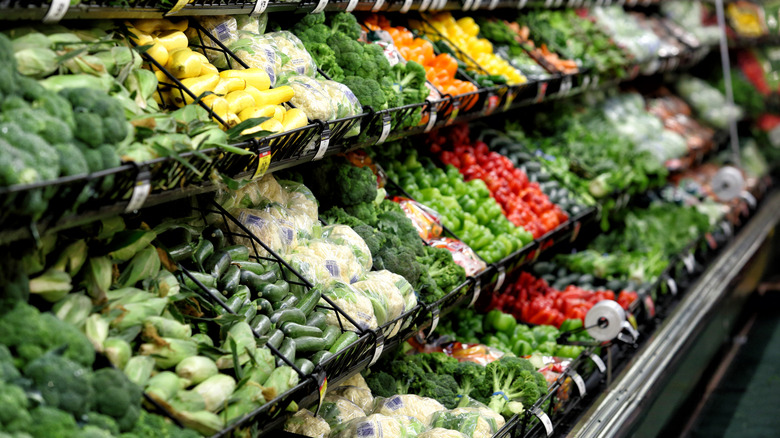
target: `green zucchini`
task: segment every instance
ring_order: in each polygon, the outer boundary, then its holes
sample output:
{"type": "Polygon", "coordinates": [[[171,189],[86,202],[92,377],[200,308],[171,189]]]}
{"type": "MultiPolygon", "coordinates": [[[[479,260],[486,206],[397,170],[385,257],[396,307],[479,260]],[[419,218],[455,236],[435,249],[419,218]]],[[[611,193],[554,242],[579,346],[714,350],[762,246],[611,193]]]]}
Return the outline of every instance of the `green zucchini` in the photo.
{"type": "MultiPolygon", "coordinates": [[[[193,278],[197,280],[201,283],[208,288],[214,288],[217,284],[217,279],[209,275],[197,272],[190,272],[193,278]]],[[[188,275],[184,274],[182,275],[185,286],[192,290],[199,290],[199,287],[188,275]]]]}
{"type": "Polygon", "coordinates": [[[315,365],[310,360],[303,358],[298,358],[294,363],[297,368],[304,374],[310,374],[313,372],[315,365]]]}
{"type": "Polygon", "coordinates": [[[303,337],[294,338],[293,340],[296,346],[296,352],[310,353],[320,351],[325,348],[325,339],[321,337],[307,336],[301,336],[303,337]]]}
{"type": "Polygon", "coordinates": [[[294,322],[300,324],[305,324],[306,318],[302,311],[296,308],[288,308],[275,311],[270,316],[271,322],[277,326],[281,326],[285,322],[294,322]]]}
{"type": "Polygon", "coordinates": [[[282,331],[278,329],[274,329],[276,330],[271,331],[268,336],[267,345],[273,346],[273,347],[278,349],[282,343],[284,339],[284,335],[282,331]]]}
{"type": "Polygon", "coordinates": [[[203,237],[212,243],[215,249],[218,250],[225,246],[226,238],[222,230],[214,226],[208,226],[203,232],[203,237]]]}
{"type": "Polygon", "coordinates": [[[240,296],[246,300],[250,300],[251,302],[251,293],[249,290],[249,288],[244,285],[240,285],[236,287],[235,292],[230,296],[240,296]]]}
{"type": "Polygon", "coordinates": [[[299,324],[291,322],[286,322],[279,327],[287,337],[298,338],[306,336],[311,337],[323,337],[323,331],[319,328],[306,325],[299,324]]]}
{"type": "Polygon", "coordinates": [[[255,262],[244,261],[236,260],[235,263],[243,271],[248,271],[258,275],[262,275],[268,271],[267,267],[265,265],[255,262]]]}
{"type": "Polygon", "coordinates": [[[194,253],[194,246],[190,243],[183,243],[173,247],[168,250],[168,254],[173,261],[178,262],[184,261],[190,259],[194,253]]]}
{"type": "Polygon", "coordinates": [[[250,325],[254,332],[258,336],[262,336],[269,332],[271,328],[271,323],[269,318],[265,315],[256,315],[251,321],[250,325]]]}
{"type": "Polygon", "coordinates": [[[328,349],[333,346],[338,339],[341,334],[341,330],[336,326],[327,326],[323,331],[323,337],[326,341],[325,349],[328,349]]]}
{"type": "MultiPolygon", "coordinates": [[[[298,302],[298,298],[294,295],[289,293],[280,300],[273,303],[274,310],[279,310],[287,308],[291,308],[295,307],[298,302]]],[[[305,311],[304,314],[305,316],[305,311]]]]}
{"type": "MultiPolygon", "coordinates": [[[[289,362],[294,362],[296,358],[296,344],[294,340],[290,338],[285,338],[280,347],[279,346],[279,351],[283,357],[285,357],[289,362]]],[[[280,358],[277,361],[277,366],[282,366],[287,364],[280,358]]]]}
{"type": "Polygon", "coordinates": [[[267,299],[272,302],[276,302],[282,300],[289,291],[289,284],[283,280],[279,280],[273,283],[269,283],[262,286],[261,292],[261,296],[267,299]]]}
{"type": "Polygon", "coordinates": [[[311,290],[304,295],[298,302],[295,306],[301,310],[305,315],[310,315],[320,300],[321,296],[321,292],[318,290],[311,290]]]}
{"type": "Polygon", "coordinates": [[[348,331],[343,333],[329,349],[330,352],[335,354],[348,346],[354,342],[360,337],[354,332],[348,331]]]}
{"type": "Polygon", "coordinates": [[[260,298],[254,301],[254,303],[258,310],[258,312],[262,313],[266,315],[269,315],[274,312],[274,310],[271,303],[267,300],[263,298],[260,298]]]}
{"type": "Polygon", "coordinates": [[[237,261],[248,261],[250,252],[249,248],[244,245],[234,245],[223,248],[223,251],[227,252],[231,257],[232,260],[237,261]]]}
{"type": "Polygon", "coordinates": [[[227,307],[229,307],[233,313],[239,313],[240,309],[243,307],[246,302],[243,298],[244,297],[236,296],[232,296],[226,303],[227,307]]]}
{"type": "Polygon", "coordinates": [[[196,266],[202,270],[200,271],[205,271],[203,266],[206,261],[214,252],[214,247],[212,243],[208,240],[203,239],[199,242],[194,251],[193,255],[193,259],[196,266]]]}
{"type": "Polygon", "coordinates": [[[311,361],[316,365],[319,365],[326,360],[333,356],[333,354],[326,350],[323,350],[316,353],[311,357],[311,361]]]}
{"type": "Polygon", "coordinates": [[[261,292],[264,286],[268,284],[274,280],[269,280],[265,278],[265,274],[261,275],[257,275],[250,271],[242,269],[240,275],[240,283],[246,285],[254,294],[258,296],[262,296],[261,292]]]}
{"type": "Polygon", "coordinates": [[[204,271],[218,279],[222,277],[227,270],[231,265],[231,260],[230,256],[227,252],[221,251],[211,255],[203,264],[204,271]]]}
{"type": "Polygon", "coordinates": [[[227,291],[229,295],[232,295],[237,289],[240,285],[240,268],[235,265],[230,265],[222,276],[219,277],[218,283],[220,290],[227,291]]]}
{"type": "Polygon", "coordinates": [[[551,274],[555,269],[555,265],[550,262],[537,262],[532,268],[534,273],[538,275],[542,275],[551,274]]]}
{"type": "Polygon", "coordinates": [[[325,314],[321,312],[313,312],[307,317],[306,325],[316,327],[323,331],[327,328],[327,319],[325,314]]]}
{"type": "Polygon", "coordinates": [[[251,302],[245,300],[244,304],[237,313],[244,318],[245,321],[251,321],[257,314],[257,307],[251,302]]]}

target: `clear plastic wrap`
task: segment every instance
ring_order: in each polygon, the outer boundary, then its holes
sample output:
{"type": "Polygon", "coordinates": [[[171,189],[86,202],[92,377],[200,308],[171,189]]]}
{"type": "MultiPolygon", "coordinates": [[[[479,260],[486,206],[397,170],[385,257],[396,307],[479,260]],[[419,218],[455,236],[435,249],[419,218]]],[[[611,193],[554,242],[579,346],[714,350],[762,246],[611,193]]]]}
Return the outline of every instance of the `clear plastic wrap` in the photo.
{"type": "Polygon", "coordinates": [[[369,271],[372,267],[372,257],[369,248],[365,242],[350,226],[335,224],[324,227],[322,231],[322,237],[327,240],[336,244],[350,247],[355,257],[365,271],[369,271]]]}
{"type": "Polygon", "coordinates": [[[362,106],[352,91],[345,85],[334,81],[326,80],[321,80],[320,82],[336,106],[336,118],[340,118],[357,115],[362,113],[362,106]]]}
{"type": "Polygon", "coordinates": [[[341,385],[328,393],[334,396],[342,397],[356,405],[366,413],[371,412],[374,406],[374,398],[369,388],[354,386],[347,386],[341,385]]]}
{"type": "Polygon", "coordinates": [[[268,21],[268,16],[266,12],[258,15],[241,15],[235,16],[236,21],[239,33],[249,33],[259,35],[264,35],[268,21]]]}
{"type": "MultiPolygon", "coordinates": [[[[235,17],[229,16],[207,16],[198,18],[198,22],[208,33],[225,46],[229,46],[235,43],[239,38],[238,25],[235,17]]],[[[219,67],[226,67],[226,59],[218,44],[210,38],[206,37],[201,40],[195,28],[189,28],[187,34],[191,45],[202,45],[215,50],[206,50],[205,53],[210,62],[219,67]]]]}
{"type": "Polygon", "coordinates": [[[325,398],[323,403],[319,412],[319,416],[327,422],[334,429],[337,425],[342,424],[357,418],[361,418],[366,416],[364,410],[354,403],[346,398],[330,393],[325,398]]]}
{"type": "Polygon", "coordinates": [[[359,372],[343,382],[336,388],[341,387],[353,386],[370,390],[363,376],[359,372]]]}
{"type": "Polygon", "coordinates": [[[297,253],[314,255],[322,259],[325,267],[333,278],[350,284],[361,280],[365,274],[363,267],[359,264],[350,247],[338,245],[327,241],[314,239],[309,241],[303,246],[295,249],[297,253]]]}
{"type": "Polygon", "coordinates": [[[291,253],[285,257],[286,261],[290,264],[292,268],[314,285],[328,285],[333,280],[325,266],[325,261],[304,246],[293,249],[291,253]]]}
{"type": "Polygon", "coordinates": [[[384,399],[378,405],[375,411],[377,413],[390,416],[404,415],[414,417],[425,425],[429,425],[435,413],[446,410],[444,406],[436,400],[415,395],[409,394],[397,395],[384,399]]]}
{"type": "Polygon", "coordinates": [[[318,221],[318,203],[311,190],[301,183],[293,181],[279,181],[279,185],[283,188],[287,196],[287,208],[306,215],[314,221],[318,221]]]}
{"type": "Polygon", "coordinates": [[[404,300],[404,312],[411,309],[417,305],[417,297],[410,283],[402,276],[386,270],[382,270],[380,271],[371,271],[366,274],[366,280],[376,281],[394,285],[400,292],[404,300]]]}
{"type": "MultiPolygon", "coordinates": [[[[282,59],[274,38],[267,34],[263,35],[246,34],[246,36],[228,46],[236,56],[251,68],[259,68],[265,70],[270,79],[270,84],[272,87],[276,86],[278,78],[278,73],[282,67],[282,59]]],[[[214,63],[219,68],[227,67],[214,63]]]]}
{"type": "Polygon", "coordinates": [[[286,192],[270,173],[260,179],[250,182],[237,190],[225,190],[220,193],[217,202],[227,210],[235,208],[252,208],[264,202],[271,201],[284,205],[288,205],[288,197],[286,192]]]}
{"type": "MultiPolygon", "coordinates": [[[[297,231],[292,221],[288,218],[286,209],[278,203],[271,203],[260,209],[241,209],[232,211],[240,223],[272,250],[278,254],[286,254],[289,250],[297,245],[297,231]]],[[[252,242],[247,238],[237,238],[237,242],[252,248],[252,242]]],[[[238,229],[238,226],[231,222],[227,224],[234,233],[241,234],[242,230],[238,229]]],[[[258,247],[258,256],[264,256],[270,255],[262,247],[258,247]]]]}
{"type": "MultiPolygon", "coordinates": [[[[435,428],[439,427],[452,430],[456,430],[471,438],[490,438],[500,428],[492,415],[487,415],[479,408],[458,408],[453,410],[436,412],[433,416],[431,422],[431,426],[435,428]]],[[[500,417],[500,415],[492,413],[500,417]]]]}
{"type": "MultiPolygon", "coordinates": [[[[373,329],[378,327],[376,319],[373,312],[373,307],[371,301],[361,292],[352,287],[348,284],[340,281],[335,281],[327,288],[322,292],[327,296],[359,325],[361,329],[373,329]]],[[[338,317],[334,311],[329,311],[326,313],[328,325],[338,326],[338,317]]],[[[342,317],[343,327],[348,330],[355,330],[358,328],[342,317]]]]}
{"type": "Polygon", "coordinates": [[[441,237],[428,240],[430,246],[447,249],[451,253],[455,263],[464,268],[467,276],[472,276],[486,269],[487,265],[484,261],[480,259],[474,251],[467,245],[463,242],[458,240],[446,237],[441,237]]]}
{"type": "Polygon", "coordinates": [[[306,409],[302,409],[285,422],[285,431],[292,433],[303,435],[314,438],[327,438],[331,432],[331,428],[329,425],[323,418],[315,417],[313,413],[306,409]]]}
{"type": "Polygon", "coordinates": [[[400,316],[405,310],[404,298],[399,290],[391,283],[375,280],[377,279],[367,279],[352,284],[352,286],[366,294],[372,301],[377,321],[380,326],[400,316]]]}
{"type": "Polygon", "coordinates": [[[341,431],[331,436],[334,438],[352,438],[356,437],[365,438],[412,438],[418,435],[412,427],[410,431],[397,419],[392,417],[379,414],[374,414],[367,417],[353,420],[345,425],[341,431]]]}
{"type": "Polygon", "coordinates": [[[294,95],[290,103],[304,111],[310,120],[318,119],[325,121],[334,119],[336,113],[335,106],[331,100],[330,96],[319,81],[310,77],[303,75],[293,75],[284,78],[283,85],[288,85],[294,89],[294,95]]]}
{"type": "Polygon", "coordinates": [[[278,54],[281,60],[281,65],[277,72],[277,78],[283,78],[289,75],[302,75],[312,77],[317,73],[317,68],[315,63],[311,56],[307,51],[300,39],[292,33],[288,31],[281,31],[266,34],[273,39],[278,50],[278,54]]]}
{"type": "Polygon", "coordinates": [[[466,438],[468,436],[458,431],[441,428],[433,428],[419,434],[417,438],[466,438]]]}

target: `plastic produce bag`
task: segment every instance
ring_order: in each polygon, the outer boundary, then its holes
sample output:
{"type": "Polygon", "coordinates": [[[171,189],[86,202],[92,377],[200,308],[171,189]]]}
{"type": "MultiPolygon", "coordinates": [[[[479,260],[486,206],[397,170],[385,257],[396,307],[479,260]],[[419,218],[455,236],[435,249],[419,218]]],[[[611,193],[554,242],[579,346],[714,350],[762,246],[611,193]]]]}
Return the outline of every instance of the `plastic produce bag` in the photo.
{"type": "Polygon", "coordinates": [[[340,384],[337,388],[344,387],[353,386],[370,390],[363,376],[359,372],[351,377],[340,384]]]}
{"type": "Polygon", "coordinates": [[[352,438],[356,437],[365,438],[410,438],[418,436],[413,427],[409,430],[397,419],[392,417],[379,414],[374,414],[367,417],[353,420],[346,424],[340,432],[332,436],[335,438],[352,438]]]}
{"type": "Polygon", "coordinates": [[[223,190],[218,198],[218,203],[227,210],[235,208],[252,208],[264,202],[270,201],[285,205],[288,203],[288,197],[286,191],[270,173],[259,180],[253,181],[236,190],[223,190]]]}
{"type": "Polygon", "coordinates": [[[399,204],[405,214],[411,221],[420,236],[423,240],[427,240],[441,236],[442,230],[441,221],[436,212],[415,201],[406,198],[398,197],[394,197],[393,201],[399,204]]]}
{"type": "Polygon", "coordinates": [[[266,36],[271,37],[275,42],[281,62],[281,67],[277,71],[277,76],[282,82],[284,77],[291,75],[302,75],[312,77],[317,73],[317,68],[311,56],[307,51],[300,39],[292,33],[288,31],[280,31],[267,34],[266,36]]]}
{"type": "Polygon", "coordinates": [[[399,290],[391,283],[380,281],[373,279],[367,279],[352,284],[352,286],[359,290],[364,292],[372,300],[377,321],[380,326],[400,316],[405,310],[404,298],[399,290]]]}
{"type": "Polygon", "coordinates": [[[439,427],[447,429],[456,430],[471,438],[489,438],[500,429],[495,417],[501,418],[502,426],[504,421],[500,414],[493,412],[490,414],[484,411],[490,411],[490,409],[484,408],[459,408],[449,411],[441,411],[434,414],[430,425],[435,428],[439,427]]]}
{"type": "Polygon", "coordinates": [[[321,258],[304,247],[296,247],[290,254],[285,257],[286,261],[302,276],[315,285],[326,285],[331,282],[332,278],[325,266],[325,261],[321,258]]]}
{"type": "MultiPolygon", "coordinates": [[[[332,283],[332,285],[322,292],[329,297],[338,307],[352,318],[358,325],[361,330],[378,328],[376,319],[373,313],[373,307],[371,301],[361,292],[352,287],[348,284],[337,280],[332,283]]],[[[329,325],[339,326],[339,317],[333,310],[326,311],[327,321],[329,325]]],[[[340,318],[344,329],[349,330],[357,330],[358,328],[342,316],[340,318]]],[[[328,306],[327,302],[322,305],[328,306]]]]}
{"type": "Polygon", "coordinates": [[[302,75],[293,75],[285,78],[284,85],[288,85],[292,87],[294,91],[294,96],[290,101],[291,104],[304,111],[310,120],[318,119],[323,121],[332,120],[335,118],[336,111],[329,95],[320,82],[310,77],[302,75]]]}
{"type": "Polygon", "coordinates": [[[442,428],[433,428],[419,434],[417,438],[467,438],[467,435],[455,430],[451,430],[442,428]]]}
{"type": "Polygon", "coordinates": [[[364,410],[350,400],[340,396],[332,394],[328,394],[325,398],[319,414],[332,428],[357,418],[362,418],[366,416],[364,410]]]}
{"type": "Polygon", "coordinates": [[[330,80],[321,80],[319,81],[336,106],[336,111],[335,118],[341,118],[362,114],[362,106],[352,91],[346,85],[330,80]]]}
{"type": "MultiPolygon", "coordinates": [[[[238,220],[242,224],[255,236],[277,254],[284,254],[297,245],[297,232],[293,224],[288,218],[286,209],[279,204],[273,203],[262,209],[243,209],[233,212],[238,220]]],[[[239,234],[244,233],[237,225],[230,221],[228,225],[232,232],[239,234]]],[[[236,237],[237,243],[252,247],[251,239],[236,237]]],[[[258,256],[266,256],[270,255],[265,249],[257,245],[258,256]]]]}
{"type": "MultiPolygon", "coordinates": [[[[282,67],[282,59],[274,38],[268,35],[262,35],[246,34],[246,37],[239,40],[229,46],[235,55],[251,68],[261,68],[269,75],[271,88],[277,85],[278,79],[278,73],[282,67]]],[[[225,68],[215,63],[213,63],[219,68],[225,68]]],[[[237,69],[241,66],[235,66],[237,69]]]]}
{"type": "Polygon", "coordinates": [[[371,392],[367,387],[351,386],[346,386],[342,385],[329,392],[330,395],[342,397],[360,407],[364,412],[368,413],[373,409],[374,403],[374,398],[371,392]]]}
{"type": "Polygon", "coordinates": [[[313,255],[322,259],[325,267],[333,279],[342,281],[349,284],[360,280],[365,274],[363,268],[358,262],[350,248],[322,240],[310,240],[303,246],[296,249],[296,253],[313,255]]]}
{"type": "Polygon", "coordinates": [[[386,270],[379,271],[371,271],[366,274],[366,279],[368,280],[381,282],[394,285],[400,292],[404,300],[404,312],[411,309],[417,305],[417,297],[410,283],[402,276],[386,270]]]}
{"type": "Polygon", "coordinates": [[[409,394],[404,395],[396,395],[383,400],[377,408],[375,412],[381,414],[391,416],[402,415],[411,416],[417,419],[426,425],[429,425],[435,413],[446,410],[444,406],[436,400],[415,395],[409,394]]]}
{"type": "Polygon", "coordinates": [[[304,214],[314,221],[318,221],[318,204],[316,199],[312,192],[304,185],[300,183],[292,181],[279,181],[280,187],[286,192],[287,198],[286,206],[296,214],[304,214]]]}
{"type": "Polygon", "coordinates": [[[365,270],[368,271],[372,268],[372,259],[370,251],[366,243],[350,226],[336,224],[324,227],[322,231],[322,237],[328,241],[340,245],[349,247],[352,251],[355,257],[365,270]]]}
{"type": "Polygon", "coordinates": [[[292,433],[303,435],[314,438],[327,438],[331,432],[331,428],[329,425],[323,418],[315,417],[313,413],[306,409],[304,409],[299,411],[285,422],[285,431],[292,433]]]}

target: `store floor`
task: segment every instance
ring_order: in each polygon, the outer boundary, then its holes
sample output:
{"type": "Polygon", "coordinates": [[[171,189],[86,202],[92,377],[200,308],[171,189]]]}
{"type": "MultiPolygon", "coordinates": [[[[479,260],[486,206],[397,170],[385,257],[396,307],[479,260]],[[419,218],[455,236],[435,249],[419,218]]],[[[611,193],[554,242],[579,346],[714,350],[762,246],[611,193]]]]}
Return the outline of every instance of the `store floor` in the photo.
{"type": "Polygon", "coordinates": [[[689,436],[694,438],[705,437],[711,438],[722,437],[780,437],[780,354],[780,292],[769,292],[758,299],[755,306],[756,314],[739,350],[728,369],[707,401],[689,436]]]}

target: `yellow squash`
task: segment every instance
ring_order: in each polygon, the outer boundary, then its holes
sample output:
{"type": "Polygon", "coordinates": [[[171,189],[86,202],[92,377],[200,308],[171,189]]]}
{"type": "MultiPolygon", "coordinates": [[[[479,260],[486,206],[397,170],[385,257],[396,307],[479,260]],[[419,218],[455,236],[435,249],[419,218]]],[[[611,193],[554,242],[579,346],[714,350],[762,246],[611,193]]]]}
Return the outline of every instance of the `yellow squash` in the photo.
{"type": "Polygon", "coordinates": [[[186,47],[177,49],[171,52],[167,68],[176,78],[181,79],[197,77],[201,75],[202,65],[201,60],[190,48],[186,47]]]}
{"type": "Polygon", "coordinates": [[[255,106],[245,109],[238,114],[239,119],[243,122],[243,121],[254,118],[267,117],[273,117],[275,113],[275,105],[265,105],[267,106],[257,107],[255,106]]]}
{"type": "Polygon", "coordinates": [[[186,36],[183,31],[174,30],[170,30],[161,32],[155,39],[156,42],[159,42],[170,52],[177,49],[183,48],[187,48],[189,44],[186,36]]]}
{"type": "MultiPolygon", "coordinates": [[[[197,97],[208,91],[213,91],[219,81],[219,75],[215,74],[211,74],[193,78],[189,78],[181,80],[182,84],[192,92],[197,97]]],[[[194,99],[186,93],[182,93],[178,90],[174,90],[172,93],[175,105],[182,107],[185,104],[193,103],[194,99]]]]}
{"type": "Polygon", "coordinates": [[[230,107],[230,112],[237,114],[246,109],[254,106],[258,106],[255,101],[249,93],[245,91],[241,90],[237,90],[229,93],[225,95],[225,97],[229,103],[230,107]]]}
{"type": "Polygon", "coordinates": [[[289,101],[294,95],[294,90],[289,86],[283,86],[263,91],[262,91],[260,96],[258,96],[254,99],[257,106],[268,105],[278,105],[289,101]]]}
{"type": "Polygon", "coordinates": [[[238,78],[225,78],[221,77],[218,85],[214,90],[215,93],[221,95],[226,95],[231,92],[236,91],[244,90],[246,86],[246,81],[242,79],[238,78]]]}
{"type": "Polygon", "coordinates": [[[220,73],[220,76],[224,78],[231,78],[235,77],[244,79],[250,85],[256,88],[257,90],[262,91],[269,89],[270,85],[270,77],[263,69],[257,68],[249,68],[242,70],[226,70],[220,73]]]}
{"type": "Polygon", "coordinates": [[[294,108],[286,111],[283,122],[282,121],[284,131],[288,131],[306,126],[308,124],[308,120],[306,115],[304,111],[299,108],[294,108]]]}

